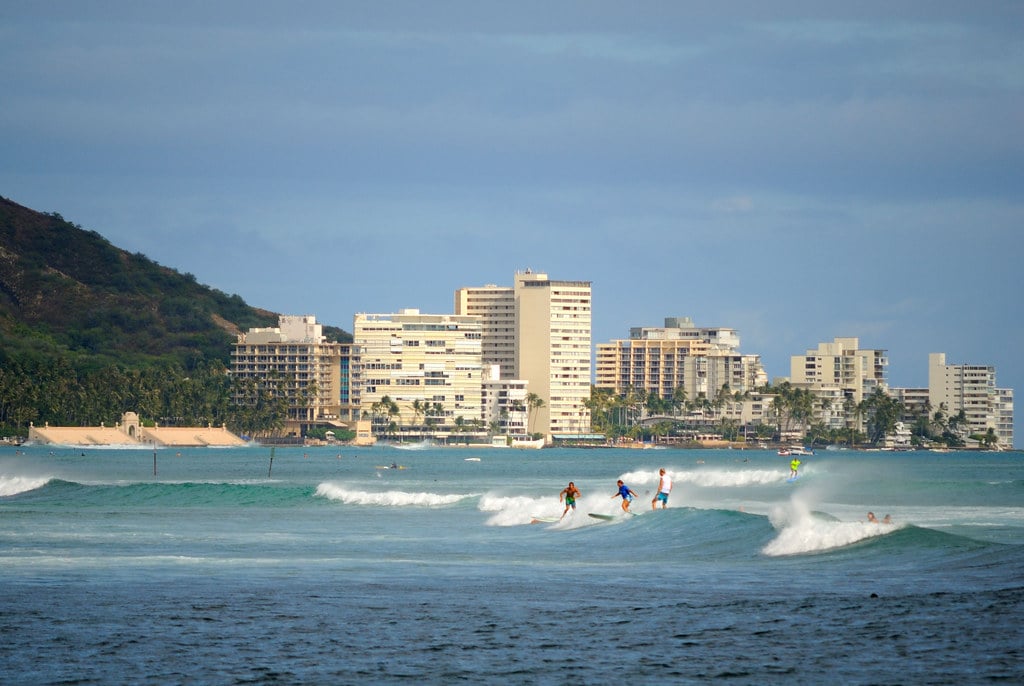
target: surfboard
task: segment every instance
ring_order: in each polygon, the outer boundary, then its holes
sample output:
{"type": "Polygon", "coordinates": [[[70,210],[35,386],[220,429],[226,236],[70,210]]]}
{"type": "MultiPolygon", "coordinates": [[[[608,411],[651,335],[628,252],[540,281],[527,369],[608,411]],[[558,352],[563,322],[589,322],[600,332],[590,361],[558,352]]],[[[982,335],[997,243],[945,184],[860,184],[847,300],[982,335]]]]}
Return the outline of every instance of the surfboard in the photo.
{"type": "Polygon", "coordinates": [[[560,517],[544,516],[532,516],[531,520],[531,524],[540,523],[552,523],[560,521],[560,517]]]}
{"type": "Polygon", "coordinates": [[[601,514],[597,513],[588,513],[588,517],[589,516],[593,518],[602,520],[607,521],[614,520],[616,517],[612,515],[601,514]]]}
{"type": "Polygon", "coordinates": [[[794,476],[786,479],[787,483],[791,483],[796,481],[798,477],[796,476],[794,476]]]}

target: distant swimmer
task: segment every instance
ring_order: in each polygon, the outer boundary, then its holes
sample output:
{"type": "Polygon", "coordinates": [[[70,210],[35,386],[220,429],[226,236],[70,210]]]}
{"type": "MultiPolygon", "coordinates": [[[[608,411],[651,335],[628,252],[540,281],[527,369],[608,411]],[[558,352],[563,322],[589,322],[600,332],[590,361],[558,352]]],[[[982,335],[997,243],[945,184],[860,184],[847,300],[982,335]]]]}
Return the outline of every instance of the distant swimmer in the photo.
{"type": "Polygon", "coordinates": [[[564,502],[565,508],[560,518],[560,521],[571,508],[575,514],[576,507],[576,498],[580,496],[581,492],[579,490],[574,484],[574,482],[570,481],[567,487],[560,492],[560,502],[564,502]]]}
{"type": "Polygon", "coordinates": [[[891,515],[887,514],[886,514],[883,519],[881,523],[886,524],[890,524],[891,526],[892,522],[891,515]]]}
{"type": "Polygon", "coordinates": [[[671,477],[667,474],[665,468],[659,470],[660,479],[657,493],[655,497],[651,502],[652,506],[652,510],[656,509],[656,505],[660,501],[663,510],[667,507],[668,498],[672,488],[672,482],[671,477]]]}
{"type": "Polygon", "coordinates": [[[876,517],[874,513],[869,511],[867,514],[867,521],[870,523],[878,524],[879,522],[876,517]]]}
{"type": "Polygon", "coordinates": [[[790,478],[796,478],[801,462],[798,458],[794,457],[790,464],[791,471],[790,478]]]}
{"type": "Polygon", "coordinates": [[[618,480],[617,483],[618,489],[617,493],[610,497],[614,498],[618,496],[622,498],[621,506],[623,511],[628,513],[630,504],[637,494],[624,484],[623,480],[618,480]]]}

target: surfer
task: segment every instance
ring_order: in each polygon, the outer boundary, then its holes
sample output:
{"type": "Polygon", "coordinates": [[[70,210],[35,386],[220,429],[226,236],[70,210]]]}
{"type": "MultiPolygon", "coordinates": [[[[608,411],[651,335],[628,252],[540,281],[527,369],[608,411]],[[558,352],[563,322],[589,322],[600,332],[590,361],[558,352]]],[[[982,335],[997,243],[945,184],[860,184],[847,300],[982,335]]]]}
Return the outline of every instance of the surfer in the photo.
{"type": "Polygon", "coordinates": [[[790,474],[790,478],[796,478],[799,466],[801,465],[801,461],[796,457],[794,457],[790,464],[791,471],[790,474]]]}
{"type": "Polygon", "coordinates": [[[889,524],[891,525],[893,523],[890,514],[886,514],[883,519],[881,523],[885,524],[889,524]]]}
{"type": "Polygon", "coordinates": [[[621,507],[624,512],[629,512],[629,507],[630,503],[637,495],[634,491],[624,484],[624,483],[621,479],[617,481],[618,490],[617,493],[610,497],[621,497],[622,499],[621,507]]]}
{"type": "Polygon", "coordinates": [[[657,492],[655,498],[651,500],[652,510],[656,509],[656,505],[660,500],[663,510],[667,507],[668,498],[672,488],[672,482],[671,477],[667,474],[665,468],[660,468],[659,473],[660,478],[657,492]]]}
{"type": "Polygon", "coordinates": [[[574,482],[570,481],[567,487],[560,492],[560,504],[564,499],[565,508],[559,520],[562,520],[571,507],[575,514],[576,505],[576,498],[582,494],[577,487],[575,487],[574,482]]]}
{"type": "Polygon", "coordinates": [[[867,514],[867,519],[869,523],[879,524],[877,523],[879,523],[874,513],[870,511],[867,514]]]}

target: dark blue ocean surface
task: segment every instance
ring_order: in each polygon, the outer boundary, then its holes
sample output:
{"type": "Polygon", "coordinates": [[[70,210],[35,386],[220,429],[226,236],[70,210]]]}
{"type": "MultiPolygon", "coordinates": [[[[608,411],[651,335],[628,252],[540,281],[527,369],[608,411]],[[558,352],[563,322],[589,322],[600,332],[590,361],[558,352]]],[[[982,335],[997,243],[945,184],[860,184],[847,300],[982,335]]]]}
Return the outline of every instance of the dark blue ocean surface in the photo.
{"type": "Polygon", "coordinates": [[[1021,683],[1024,677],[1024,464],[1018,455],[828,453],[807,458],[797,483],[787,484],[788,462],[768,451],[379,449],[277,449],[271,466],[269,449],[157,451],[150,451],[29,448],[0,454],[0,683],[441,683],[604,684],[636,679],[672,683],[1021,683]],[[577,511],[556,523],[530,522],[562,514],[558,493],[571,478],[582,492],[577,511]],[[665,467],[676,482],[667,510],[650,511],[659,467],[665,467]],[[613,496],[620,477],[640,495],[626,516],[613,496]],[[893,515],[894,525],[868,524],[866,511],[893,515]],[[619,515],[611,522],[591,519],[588,512],[619,515]]]}

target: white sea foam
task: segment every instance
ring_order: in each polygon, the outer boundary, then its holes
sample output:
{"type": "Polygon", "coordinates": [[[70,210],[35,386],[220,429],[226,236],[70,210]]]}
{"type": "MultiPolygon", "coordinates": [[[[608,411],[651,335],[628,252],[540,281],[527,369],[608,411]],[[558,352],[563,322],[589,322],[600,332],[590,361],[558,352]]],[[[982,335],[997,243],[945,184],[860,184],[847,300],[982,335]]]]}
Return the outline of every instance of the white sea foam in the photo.
{"type": "MultiPolygon", "coordinates": [[[[676,470],[666,467],[666,471],[676,485],[684,483],[706,488],[739,487],[783,483],[789,474],[788,469],[718,469],[676,470]]],[[[659,470],[638,470],[623,474],[620,478],[629,486],[635,487],[657,486],[659,479],[659,470]]]]}
{"type": "Polygon", "coordinates": [[[776,506],[769,514],[769,521],[778,532],[777,536],[762,549],[763,553],[770,556],[783,556],[818,552],[847,546],[863,540],[890,533],[900,527],[891,525],[875,524],[864,521],[848,522],[829,520],[813,515],[805,503],[799,498],[792,498],[789,504],[776,506]]]}
{"type": "Polygon", "coordinates": [[[441,494],[425,492],[411,493],[397,490],[377,492],[352,490],[340,485],[327,482],[319,484],[316,490],[316,495],[348,504],[364,505],[438,507],[455,504],[464,499],[474,497],[472,494],[441,494]]]}
{"type": "Polygon", "coordinates": [[[0,497],[10,496],[34,490],[42,487],[48,483],[52,478],[48,476],[17,476],[5,474],[0,474],[0,497]]]}
{"type": "MultiPolygon", "coordinates": [[[[485,523],[491,526],[515,526],[534,523],[540,518],[561,518],[565,505],[550,495],[534,498],[523,496],[504,496],[488,494],[481,497],[478,506],[481,511],[494,513],[485,523]]],[[[571,510],[558,522],[541,522],[550,526],[560,528],[574,528],[579,526],[595,524],[595,520],[589,519],[584,514],[588,512],[600,512],[611,513],[615,505],[607,498],[596,496],[577,499],[577,510],[571,510]]]]}

